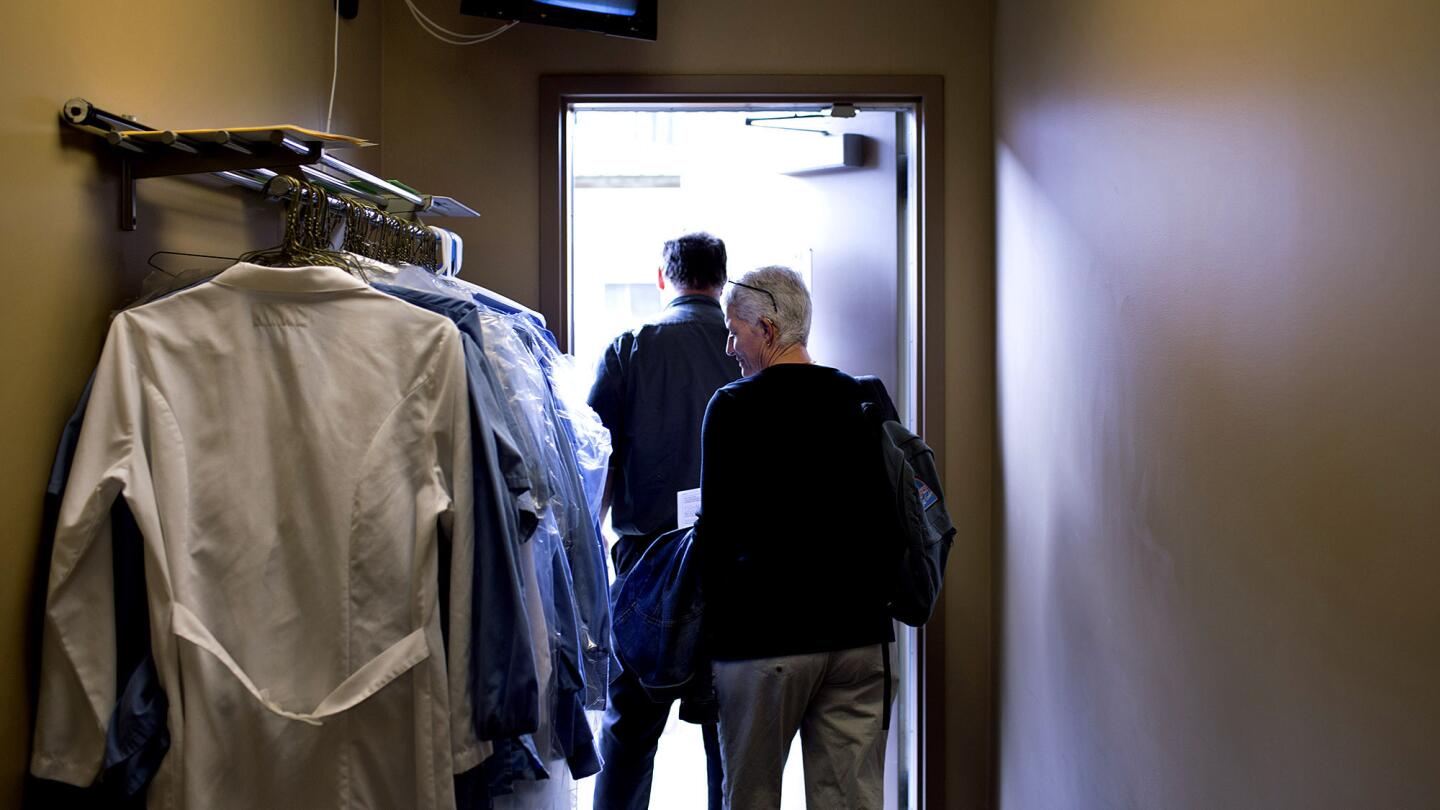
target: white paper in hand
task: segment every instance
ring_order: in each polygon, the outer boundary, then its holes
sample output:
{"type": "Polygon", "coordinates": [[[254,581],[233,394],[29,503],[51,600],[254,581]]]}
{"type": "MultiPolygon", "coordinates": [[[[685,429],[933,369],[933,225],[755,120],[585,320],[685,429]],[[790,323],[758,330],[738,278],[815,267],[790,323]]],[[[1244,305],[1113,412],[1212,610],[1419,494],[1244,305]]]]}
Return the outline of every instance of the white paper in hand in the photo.
{"type": "Polygon", "coordinates": [[[699,488],[677,492],[676,500],[677,514],[677,528],[685,528],[695,524],[701,505],[701,492],[699,488]]]}

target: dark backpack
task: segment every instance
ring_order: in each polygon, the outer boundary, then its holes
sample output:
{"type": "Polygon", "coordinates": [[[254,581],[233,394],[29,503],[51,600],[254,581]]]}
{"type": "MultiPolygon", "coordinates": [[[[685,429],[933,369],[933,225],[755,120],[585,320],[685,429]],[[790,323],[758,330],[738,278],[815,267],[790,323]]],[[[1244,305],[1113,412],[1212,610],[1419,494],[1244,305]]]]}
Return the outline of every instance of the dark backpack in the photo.
{"type": "Polygon", "coordinates": [[[884,495],[894,508],[890,520],[893,528],[885,542],[892,546],[892,568],[889,574],[887,610],[891,616],[911,626],[920,627],[928,621],[939,598],[945,567],[956,531],[946,508],[932,449],[921,439],[898,421],[894,407],[879,378],[862,377],[857,379],[865,389],[863,411],[869,429],[878,448],[881,466],[888,485],[884,495]]]}

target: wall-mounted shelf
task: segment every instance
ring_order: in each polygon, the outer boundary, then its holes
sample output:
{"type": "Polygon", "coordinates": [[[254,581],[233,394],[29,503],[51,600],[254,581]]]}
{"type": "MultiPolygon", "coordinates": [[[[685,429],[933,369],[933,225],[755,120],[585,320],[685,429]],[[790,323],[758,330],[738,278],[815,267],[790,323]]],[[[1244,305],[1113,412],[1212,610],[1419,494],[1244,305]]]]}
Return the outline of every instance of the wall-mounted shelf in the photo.
{"type": "Polygon", "coordinates": [[[390,213],[403,216],[479,216],[478,212],[449,197],[430,196],[382,179],[326,153],[326,149],[367,147],[374,144],[354,137],[314,131],[291,125],[189,130],[160,130],[99,108],[82,98],[72,98],[62,106],[62,121],[106,141],[120,165],[119,214],[121,229],[133,231],[136,225],[135,180],[145,178],[210,173],[236,185],[263,192],[270,178],[283,173],[321,185],[329,192],[365,200],[390,213]]]}

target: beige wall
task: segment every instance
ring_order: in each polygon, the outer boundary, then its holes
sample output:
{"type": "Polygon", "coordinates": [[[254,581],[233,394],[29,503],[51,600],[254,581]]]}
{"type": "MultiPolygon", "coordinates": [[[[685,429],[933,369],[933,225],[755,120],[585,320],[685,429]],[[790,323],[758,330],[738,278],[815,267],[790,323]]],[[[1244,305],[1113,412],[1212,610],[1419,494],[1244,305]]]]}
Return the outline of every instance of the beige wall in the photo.
{"type": "MultiPolygon", "coordinates": [[[[946,395],[946,483],[962,529],[947,583],[947,804],[956,808],[981,806],[988,791],[990,628],[990,477],[992,420],[993,294],[990,87],[991,4],[986,0],[914,0],[879,4],[865,0],[735,0],[720,2],[662,2],[658,42],[645,43],[522,25],[486,44],[460,50],[426,39],[400,3],[389,4],[385,21],[385,169],[429,189],[461,197],[485,214],[458,227],[466,241],[466,276],[523,302],[539,306],[538,77],[544,74],[936,74],[945,79],[946,395]]],[[[490,22],[441,12],[444,3],[420,3],[455,30],[484,31],[490,22]]]]}
{"type": "Polygon", "coordinates": [[[1436,807],[1440,802],[1435,735],[1440,726],[1440,360],[1440,255],[1435,212],[1440,193],[1440,6],[1432,2],[1016,0],[1002,4],[997,28],[998,372],[1002,504],[1000,792],[1003,808],[1436,807]]]}
{"type": "MultiPolygon", "coordinates": [[[[154,126],[179,128],[290,122],[322,126],[328,94],[333,19],[326,4],[271,0],[230,3],[199,3],[177,0],[125,3],[61,0],[0,5],[0,196],[0,244],[5,245],[5,292],[0,298],[0,535],[0,806],[17,807],[29,744],[26,624],[45,482],[59,432],[98,356],[109,311],[135,294],[152,250],[169,249],[228,255],[278,242],[278,211],[244,195],[182,180],[140,180],[139,228],[123,234],[116,225],[116,182],[97,162],[88,140],[63,133],[57,122],[61,102],[76,95],[154,126]]],[[[379,14],[348,25],[341,57],[345,73],[335,111],[335,129],[379,138],[379,14]]],[[[364,159],[378,166],[378,153],[364,159]]]]}

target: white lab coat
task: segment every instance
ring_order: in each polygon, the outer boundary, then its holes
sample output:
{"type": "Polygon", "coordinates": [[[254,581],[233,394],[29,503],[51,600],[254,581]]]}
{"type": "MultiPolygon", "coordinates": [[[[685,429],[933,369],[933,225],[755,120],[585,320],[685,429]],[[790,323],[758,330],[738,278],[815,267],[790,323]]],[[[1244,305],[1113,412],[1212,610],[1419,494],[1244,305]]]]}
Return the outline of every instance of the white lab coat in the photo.
{"type": "Polygon", "coordinates": [[[48,588],[39,710],[31,769],[38,776],[85,786],[100,773],[106,727],[115,703],[115,648],[109,518],[112,500],[124,496],[143,534],[152,648],[169,705],[170,749],[150,789],[149,806],[170,808],[283,807],[451,807],[454,776],[481,759],[466,698],[473,532],[467,388],[460,336],[449,320],[390,297],[333,267],[271,268],[241,263],[202,285],[118,315],[110,328],[60,515],[48,588]],[[448,649],[442,640],[437,571],[443,548],[450,554],[448,649]]]}

